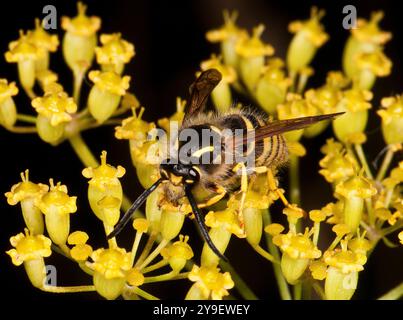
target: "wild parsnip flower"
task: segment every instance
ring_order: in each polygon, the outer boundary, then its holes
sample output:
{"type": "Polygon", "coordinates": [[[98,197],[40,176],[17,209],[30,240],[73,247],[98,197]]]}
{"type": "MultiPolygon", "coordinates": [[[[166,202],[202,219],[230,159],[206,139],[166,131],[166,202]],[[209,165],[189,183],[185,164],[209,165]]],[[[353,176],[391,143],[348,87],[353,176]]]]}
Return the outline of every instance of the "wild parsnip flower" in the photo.
{"type": "Polygon", "coordinates": [[[363,266],[367,260],[366,255],[361,253],[355,252],[348,250],[346,241],[341,241],[341,249],[337,249],[325,252],[323,258],[328,267],[325,283],[325,295],[328,300],[350,300],[356,290],[358,279],[358,273],[364,269],[363,266]]]}
{"type": "Polygon", "coordinates": [[[68,195],[67,187],[59,182],[54,186],[53,179],[50,179],[50,190],[37,201],[37,206],[45,216],[45,222],[48,233],[53,242],[59,245],[63,245],[66,243],[70,230],[70,214],[77,211],[76,201],[77,197],[68,195]]]}
{"type": "Polygon", "coordinates": [[[44,96],[33,99],[31,103],[38,114],[37,122],[36,124],[39,136],[46,142],[52,144],[56,144],[60,142],[64,135],[65,124],[71,121],[73,117],[72,116],[77,110],[77,106],[73,99],[64,92],[61,86],[53,86],[51,92],[45,92],[44,96]]]}
{"type": "Polygon", "coordinates": [[[383,16],[383,11],[373,12],[369,21],[360,18],[357,22],[357,28],[351,28],[351,35],[347,41],[344,49],[343,58],[343,70],[350,79],[354,79],[358,76],[368,78],[363,81],[359,81],[364,83],[366,87],[360,87],[363,89],[370,89],[374,81],[374,74],[366,72],[366,74],[361,74],[362,66],[357,61],[362,54],[370,54],[383,49],[383,45],[391,39],[392,33],[384,31],[379,28],[379,23],[383,16]]]}
{"type": "Polygon", "coordinates": [[[87,167],[82,172],[83,176],[89,179],[88,195],[88,199],[92,210],[99,219],[107,225],[112,226],[117,223],[118,217],[117,208],[120,208],[123,196],[122,187],[119,179],[125,174],[126,170],[121,166],[115,167],[106,163],[107,152],[103,151],[101,155],[101,163],[97,168],[87,167]]]}
{"type": "Polygon", "coordinates": [[[359,70],[360,74],[358,78],[358,86],[363,89],[371,89],[375,83],[376,77],[385,77],[391,74],[392,63],[391,60],[379,49],[373,52],[364,52],[357,54],[356,59],[357,66],[359,70]]]}
{"type": "Polygon", "coordinates": [[[49,93],[54,92],[58,92],[63,91],[63,87],[58,83],[57,84],[58,79],[58,75],[54,72],[50,71],[52,70],[46,69],[48,70],[44,70],[37,72],[37,79],[43,91],[49,93]]]}
{"type": "Polygon", "coordinates": [[[19,203],[21,204],[21,208],[24,220],[27,227],[33,235],[39,234],[43,234],[44,230],[44,226],[42,213],[36,205],[37,200],[41,198],[48,190],[48,186],[40,183],[38,184],[29,181],[29,171],[28,168],[25,172],[21,173],[21,180],[23,181],[17,184],[13,185],[10,192],[5,193],[9,205],[15,205],[19,203]]]}
{"type": "Polygon", "coordinates": [[[286,77],[284,66],[284,61],[281,59],[276,57],[268,60],[267,65],[262,68],[262,75],[257,84],[256,91],[256,98],[260,106],[268,113],[273,114],[276,112],[276,106],[281,103],[283,103],[285,100],[287,90],[291,83],[290,79],[286,77]]]}
{"type": "Polygon", "coordinates": [[[122,96],[127,92],[125,91],[129,88],[130,76],[120,76],[116,73],[112,71],[107,71],[103,72],[99,71],[91,71],[89,74],[89,78],[94,82],[94,86],[91,89],[88,98],[88,105],[91,115],[100,123],[106,121],[118,107],[122,96]]]}
{"type": "Polygon", "coordinates": [[[20,31],[20,37],[18,40],[10,42],[9,47],[9,51],[5,53],[5,58],[8,63],[17,63],[18,69],[19,79],[23,88],[28,91],[31,91],[34,85],[35,81],[35,69],[36,62],[40,59],[44,58],[45,54],[44,50],[34,45],[29,39],[28,35],[20,31]]]}
{"type": "Polygon", "coordinates": [[[371,107],[371,103],[369,102],[373,96],[372,92],[355,88],[343,91],[343,97],[337,105],[335,110],[338,112],[346,112],[332,121],[333,131],[338,139],[343,142],[347,142],[351,135],[358,133],[362,133],[365,129],[368,118],[368,111],[371,107]]]}
{"type": "Polygon", "coordinates": [[[231,13],[225,9],[223,13],[224,20],[224,24],[221,28],[210,31],[206,33],[206,37],[208,41],[213,42],[220,42],[221,46],[221,52],[225,65],[233,67],[237,70],[239,62],[239,57],[236,51],[237,43],[242,39],[247,38],[247,31],[238,27],[236,24],[236,20],[238,16],[238,12],[235,11],[231,13]]]}
{"type": "Polygon", "coordinates": [[[234,283],[229,272],[221,273],[219,269],[215,266],[209,267],[204,266],[200,267],[194,264],[192,269],[188,276],[191,281],[195,282],[188,292],[185,299],[190,300],[205,300],[210,298],[214,300],[221,300],[223,297],[228,295],[228,289],[234,288],[234,283]]]}
{"type": "Polygon", "coordinates": [[[17,235],[10,238],[10,243],[16,249],[12,249],[6,252],[11,258],[14,265],[19,266],[23,263],[32,285],[39,288],[43,286],[46,276],[44,257],[48,257],[52,254],[51,247],[51,240],[43,235],[34,235],[29,232],[27,228],[24,233],[20,233],[17,235]]]}
{"type": "Polygon", "coordinates": [[[354,175],[356,171],[357,164],[354,158],[350,155],[344,150],[342,152],[338,152],[333,154],[329,154],[322,158],[319,163],[322,169],[318,172],[325,177],[326,181],[336,184],[354,175]]]}
{"type": "Polygon", "coordinates": [[[403,127],[403,95],[397,95],[399,96],[383,98],[381,101],[382,108],[376,112],[381,117],[382,121],[382,131],[384,139],[387,144],[402,143],[403,141],[403,133],[401,128],[403,127]]]}
{"type": "Polygon", "coordinates": [[[83,72],[91,66],[94,57],[97,40],[96,33],[100,27],[101,23],[101,19],[94,16],[90,17],[86,16],[86,5],[79,1],[77,4],[78,15],[74,18],[62,17],[61,24],[62,27],[66,32],[63,39],[63,52],[64,58],[68,66],[75,72],[83,72]]]}
{"type": "Polygon", "coordinates": [[[38,48],[44,51],[43,57],[42,57],[36,61],[35,66],[36,73],[43,71],[48,70],[49,66],[49,52],[55,52],[57,49],[59,44],[58,35],[52,35],[45,31],[42,26],[40,19],[35,19],[35,29],[28,33],[28,40],[38,48]]]}
{"type": "MultiPolygon", "coordinates": [[[[210,227],[209,233],[210,237],[218,250],[222,253],[224,253],[229,243],[232,234],[233,234],[239,237],[244,237],[243,231],[239,224],[239,221],[237,217],[236,211],[239,206],[229,205],[227,208],[221,211],[210,211],[205,217],[205,222],[208,227],[210,227]]],[[[201,266],[214,266],[218,265],[219,259],[217,255],[211,250],[209,246],[205,243],[203,247],[201,258],[201,266]]]]}
{"type": "Polygon", "coordinates": [[[224,112],[230,108],[232,104],[232,97],[231,93],[230,84],[237,80],[237,74],[234,68],[230,66],[226,65],[221,62],[222,58],[217,56],[213,54],[210,59],[201,62],[200,67],[202,71],[212,68],[216,69],[222,74],[222,79],[212,92],[211,95],[215,108],[219,111],[224,112]]]}
{"type": "Polygon", "coordinates": [[[17,109],[15,105],[14,101],[12,97],[18,94],[18,89],[14,81],[9,83],[6,79],[0,79],[0,125],[6,127],[12,127],[16,123],[17,119],[17,109]]]}
{"type": "Polygon", "coordinates": [[[180,240],[175,242],[171,245],[162,249],[161,254],[164,259],[168,260],[172,270],[178,273],[183,269],[187,261],[193,257],[193,251],[189,244],[188,245],[189,236],[178,235],[180,240]]]}
{"type": "Polygon", "coordinates": [[[322,254],[320,250],[316,247],[310,238],[311,233],[306,229],[304,234],[296,234],[291,231],[286,234],[278,234],[273,237],[273,243],[280,248],[283,253],[281,260],[281,270],[288,283],[292,284],[296,284],[308,266],[311,259],[318,259],[322,254]]]}
{"type": "Polygon", "coordinates": [[[327,272],[327,265],[321,260],[313,260],[309,266],[313,279],[319,280],[323,280],[326,278],[327,272]]]}
{"type": "Polygon", "coordinates": [[[290,71],[294,73],[299,71],[310,63],[314,56],[318,48],[322,46],[327,41],[329,37],[320,21],[325,14],[324,10],[318,10],[315,6],[311,10],[311,16],[309,20],[303,21],[294,21],[289,24],[289,31],[295,34],[288,48],[287,57],[287,65],[290,71]]]}
{"type": "Polygon", "coordinates": [[[403,245],[403,231],[401,231],[398,235],[399,240],[402,245],[403,245]]]}
{"type": "Polygon", "coordinates": [[[124,66],[127,63],[134,57],[135,53],[134,45],[121,38],[121,33],[115,33],[113,34],[102,34],[100,37],[100,41],[103,47],[96,47],[95,50],[97,62],[101,65],[102,71],[112,71],[120,75],[123,72],[124,66]]]}
{"type": "Polygon", "coordinates": [[[91,257],[94,263],[87,263],[94,271],[93,279],[95,288],[99,294],[109,300],[115,300],[123,291],[126,280],[127,273],[131,268],[131,264],[130,253],[127,253],[123,248],[112,248],[106,249],[102,248],[92,252],[91,257]]]}
{"type": "Polygon", "coordinates": [[[351,177],[344,181],[337,184],[335,191],[339,195],[343,196],[344,200],[344,223],[348,225],[353,232],[358,228],[363,215],[364,207],[364,199],[369,198],[373,196],[377,193],[377,190],[371,181],[363,176],[362,173],[351,177]]]}
{"type": "Polygon", "coordinates": [[[71,248],[70,253],[71,257],[77,261],[82,262],[82,261],[86,261],[93,251],[91,246],[85,243],[87,242],[89,238],[88,234],[82,231],[76,231],[72,233],[71,233],[68,238],[67,240],[68,244],[73,245],[73,248],[71,248]]]}
{"type": "Polygon", "coordinates": [[[157,122],[160,127],[164,129],[167,133],[169,136],[170,128],[170,123],[176,122],[180,126],[182,122],[185,115],[185,112],[184,112],[186,104],[186,100],[184,100],[177,96],[176,101],[176,111],[173,115],[168,118],[167,117],[159,119],[157,122]]]}
{"type": "Polygon", "coordinates": [[[250,92],[255,93],[256,85],[261,75],[264,65],[266,56],[272,56],[274,53],[274,48],[269,44],[265,43],[260,39],[265,27],[262,23],[253,29],[252,37],[242,37],[238,42],[236,46],[236,51],[240,58],[239,62],[240,72],[243,81],[250,92]]]}

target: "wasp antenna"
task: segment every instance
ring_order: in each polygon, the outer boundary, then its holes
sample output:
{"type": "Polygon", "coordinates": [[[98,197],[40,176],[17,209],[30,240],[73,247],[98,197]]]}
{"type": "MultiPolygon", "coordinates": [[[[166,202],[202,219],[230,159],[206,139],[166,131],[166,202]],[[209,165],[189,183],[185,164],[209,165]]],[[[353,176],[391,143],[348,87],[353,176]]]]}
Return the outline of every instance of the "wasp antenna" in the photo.
{"type": "Polygon", "coordinates": [[[134,213],[144,202],[147,198],[158,186],[163,180],[161,177],[160,179],[156,181],[153,185],[142,193],[135,201],[132,205],[126,212],[114,229],[107,237],[108,240],[114,237],[119,234],[130,220],[132,217],[134,213]]]}
{"type": "Polygon", "coordinates": [[[199,209],[188,184],[185,187],[185,192],[193,211],[195,218],[196,221],[201,232],[203,238],[214,253],[220,258],[227,262],[228,262],[228,260],[216,247],[210,237],[206,226],[203,220],[202,214],[199,209]]]}

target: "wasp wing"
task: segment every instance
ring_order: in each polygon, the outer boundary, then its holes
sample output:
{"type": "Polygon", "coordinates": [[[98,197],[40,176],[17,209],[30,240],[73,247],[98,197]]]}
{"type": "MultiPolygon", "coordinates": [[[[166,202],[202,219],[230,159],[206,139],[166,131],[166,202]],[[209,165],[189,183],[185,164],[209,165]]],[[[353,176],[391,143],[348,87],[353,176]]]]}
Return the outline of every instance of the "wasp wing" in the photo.
{"type": "Polygon", "coordinates": [[[222,77],[221,73],[215,69],[209,69],[202,72],[189,89],[190,97],[185,109],[185,115],[183,121],[184,125],[188,120],[204,110],[207,100],[209,96],[213,90],[218,84],[221,81],[222,77]]]}
{"type": "Polygon", "coordinates": [[[256,129],[253,134],[236,138],[237,142],[244,144],[249,142],[256,141],[255,142],[263,140],[265,138],[281,134],[290,131],[298,130],[303,129],[316,123],[325,120],[332,119],[343,114],[345,112],[341,112],[337,113],[329,114],[314,116],[310,116],[291,119],[281,120],[277,120],[269,123],[265,126],[256,129]]]}

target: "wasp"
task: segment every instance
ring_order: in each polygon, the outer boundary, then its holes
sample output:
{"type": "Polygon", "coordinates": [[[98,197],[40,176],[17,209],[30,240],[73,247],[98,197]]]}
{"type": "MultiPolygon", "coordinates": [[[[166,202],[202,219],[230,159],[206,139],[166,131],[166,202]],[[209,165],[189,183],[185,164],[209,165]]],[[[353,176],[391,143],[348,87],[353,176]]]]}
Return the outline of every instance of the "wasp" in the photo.
{"type": "Polygon", "coordinates": [[[201,73],[189,89],[190,95],[185,111],[185,115],[179,130],[179,136],[184,132],[190,130],[200,136],[196,149],[194,141],[189,147],[189,143],[178,143],[178,156],[170,156],[159,164],[160,178],[137,198],[112,232],[108,235],[108,239],[117,235],[130,220],[134,212],[144,203],[147,198],[159,185],[163,184],[164,193],[169,202],[176,203],[180,199],[187,198],[196,222],[204,239],[214,253],[222,259],[227,260],[220,251],[216,248],[209,235],[201,209],[213,205],[228,195],[241,190],[245,197],[248,179],[255,174],[274,170],[287,162],[288,152],[287,144],[283,134],[289,131],[302,129],[323,120],[334,118],[343,113],[338,113],[272,121],[262,114],[248,109],[232,109],[224,114],[205,113],[206,102],[211,93],[221,80],[222,76],[218,70],[210,69],[201,73]],[[196,190],[204,190],[209,196],[201,204],[195,196],[196,190]],[[251,154],[253,158],[253,166],[245,164],[251,154]],[[207,131],[213,139],[202,139],[207,131]],[[244,156],[241,161],[235,159],[240,156],[244,156]]]}

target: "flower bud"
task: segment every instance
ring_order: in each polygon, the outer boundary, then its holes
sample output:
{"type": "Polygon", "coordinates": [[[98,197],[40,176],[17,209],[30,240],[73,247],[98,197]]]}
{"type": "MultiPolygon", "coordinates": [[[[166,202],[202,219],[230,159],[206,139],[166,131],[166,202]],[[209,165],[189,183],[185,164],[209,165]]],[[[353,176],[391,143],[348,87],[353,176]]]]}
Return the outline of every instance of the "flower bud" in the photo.
{"type": "Polygon", "coordinates": [[[75,72],[82,72],[90,67],[94,57],[97,40],[96,32],[100,28],[101,20],[97,17],[89,17],[85,15],[86,6],[79,1],[77,5],[78,10],[78,14],[75,18],[62,17],[62,27],[66,32],[63,39],[63,52],[64,58],[69,67],[75,72]]]}
{"type": "Polygon", "coordinates": [[[324,30],[323,25],[320,24],[320,20],[324,15],[324,11],[313,7],[311,10],[311,16],[309,20],[305,21],[295,21],[290,23],[289,27],[289,31],[295,34],[289,46],[287,53],[287,66],[292,73],[298,72],[310,63],[316,53],[317,49],[323,45],[328,40],[328,36],[324,30]]]}
{"type": "Polygon", "coordinates": [[[189,237],[181,235],[179,237],[179,241],[174,242],[171,246],[162,249],[161,254],[163,258],[168,260],[172,270],[178,273],[183,269],[187,261],[193,257],[193,252],[190,246],[187,244],[189,237]]]}
{"type": "Polygon", "coordinates": [[[91,88],[88,99],[88,105],[91,115],[100,123],[101,123],[108,119],[118,107],[122,97],[126,92],[129,87],[130,76],[121,77],[117,74],[113,72],[109,72],[91,71],[89,74],[89,78],[96,84],[91,88]]]}

